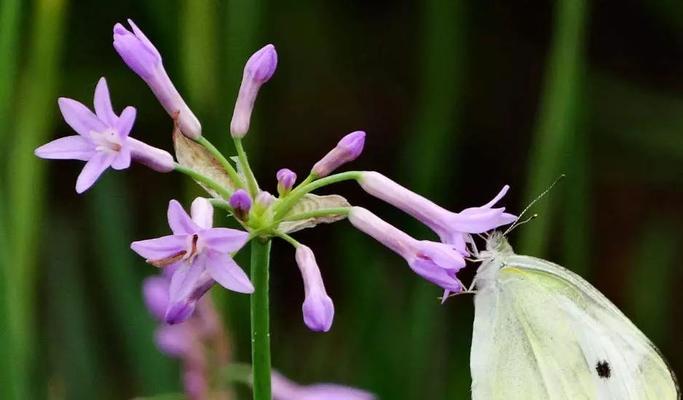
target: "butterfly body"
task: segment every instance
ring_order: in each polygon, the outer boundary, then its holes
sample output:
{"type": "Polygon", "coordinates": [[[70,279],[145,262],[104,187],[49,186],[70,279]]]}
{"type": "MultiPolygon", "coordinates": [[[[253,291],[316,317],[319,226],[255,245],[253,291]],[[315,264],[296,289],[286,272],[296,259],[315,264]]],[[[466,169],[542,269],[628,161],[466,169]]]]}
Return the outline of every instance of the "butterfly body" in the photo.
{"type": "Polygon", "coordinates": [[[471,354],[472,396],[473,400],[541,400],[658,400],[679,399],[680,395],[673,374],[656,348],[621,311],[596,289],[579,276],[560,266],[541,259],[515,254],[501,233],[493,233],[487,242],[487,249],[479,257],[484,260],[475,277],[475,316],[471,354]]]}

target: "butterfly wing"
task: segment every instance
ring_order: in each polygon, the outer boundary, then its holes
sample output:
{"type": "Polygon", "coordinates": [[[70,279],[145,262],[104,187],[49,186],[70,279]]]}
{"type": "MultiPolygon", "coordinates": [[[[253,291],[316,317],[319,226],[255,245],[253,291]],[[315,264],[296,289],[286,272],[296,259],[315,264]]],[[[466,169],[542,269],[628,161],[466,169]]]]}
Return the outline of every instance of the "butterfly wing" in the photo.
{"type": "Polygon", "coordinates": [[[655,347],[613,304],[581,277],[557,265],[531,257],[512,255],[493,262],[504,262],[493,278],[482,282],[475,297],[475,316],[471,354],[472,396],[474,400],[521,399],[536,400],[613,399],[624,400],[659,399],[663,400],[680,398],[674,376],[655,347]]]}

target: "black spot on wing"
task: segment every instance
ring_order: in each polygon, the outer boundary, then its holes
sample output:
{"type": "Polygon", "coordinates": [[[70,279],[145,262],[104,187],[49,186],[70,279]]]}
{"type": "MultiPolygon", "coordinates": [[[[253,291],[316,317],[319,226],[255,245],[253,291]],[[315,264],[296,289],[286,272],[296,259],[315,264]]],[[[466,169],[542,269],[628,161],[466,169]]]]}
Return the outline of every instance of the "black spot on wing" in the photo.
{"type": "Polygon", "coordinates": [[[597,373],[599,377],[607,379],[608,378],[610,378],[611,374],[611,368],[608,362],[606,361],[598,361],[595,368],[597,373]]]}

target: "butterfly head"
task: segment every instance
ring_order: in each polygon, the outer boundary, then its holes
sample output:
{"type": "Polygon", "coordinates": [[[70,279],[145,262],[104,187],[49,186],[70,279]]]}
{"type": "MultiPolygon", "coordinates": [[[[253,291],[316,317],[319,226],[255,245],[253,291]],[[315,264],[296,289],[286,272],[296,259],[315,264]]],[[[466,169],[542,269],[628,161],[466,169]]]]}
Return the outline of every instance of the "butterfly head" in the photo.
{"type": "Polygon", "coordinates": [[[508,242],[503,232],[498,231],[494,231],[487,237],[486,242],[486,252],[492,255],[501,254],[508,254],[513,252],[512,248],[508,242]]]}

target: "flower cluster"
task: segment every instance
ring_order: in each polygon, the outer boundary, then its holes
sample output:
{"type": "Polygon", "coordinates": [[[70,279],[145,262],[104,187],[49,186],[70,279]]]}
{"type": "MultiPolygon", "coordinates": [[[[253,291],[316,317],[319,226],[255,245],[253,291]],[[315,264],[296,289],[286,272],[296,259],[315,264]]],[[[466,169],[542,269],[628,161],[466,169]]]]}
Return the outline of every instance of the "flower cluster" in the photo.
{"type": "MultiPolygon", "coordinates": [[[[200,354],[204,338],[214,335],[217,323],[203,295],[216,284],[238,293],[267,293],[267,253],[264,274],[256,280],[254,264],[251,279],[232,259],[249,241],[255,246],[277,237],[293,245],[295,260],[302,277],[304,292],[302,311],[304,323],[313,331],[326,332],[332,328],[335,306],[325,287],[321,271],[312,249],[289,235],[299,230],[348,218],[352,225],[404,258],[412,271],[443,289],[448,294],[466,291],[458,276],[469,254],[476,249],[472,236],[512,223],[517,217],[496,206],[509,189],[506,185],[489,203],[457,212],[448,211],[377,172],[353,171],[334,173],[341,166],[354,160],[362,153],[366,138],[365,131],[355,131],[346,135],[312,167],[307,177],[297,184],[297,174],[286,167],[275,173],[277,197],[262,189],[252,171],[241,140],[248,134],[257,96],[276,71],[278,57],[275,47],[269,44],[254,53],[246,62],[230,125],[230,134],[238,156],[226,157],[202,134],[202,125],[179,93],[165,69],[160,52],[137,26],[129,20],[130,29],[118,23],[113,28],[113,46],[126,65],[146,83],[173,121],[173,140],[177,162],[169,152],[152,147],[130,136],[136,118],[136,109],[128,105],[119,115],[114,112],[105,78],[101,78],[95,90],[93,111],[76,100],[60,98],[58,104],[65,121],[78,134],[54,140],[36,149],[35,154],[42,158],[87,161],[77,180],[76,190],[79,194],[90,188],[107,168],[126,169],[135,161],[160,172],[174,171],[187,175],[207,191],[209,198],[198,197],[193,201],[189,215],[177,200],[170,200],[167,214],[171,235],[133,242],[130,248],[162,272],[145,283],[145,295],[152,313],[167,324],[157,331],[157,343],[166,353],[182,358],[187,367],[185,377],[188,393],[204,393],[206,370],[200,354]],[[317,189],[344,180],[355,180],[364,191],[402,210],[426,225],[438,235],[440,242],[415,239],[364,208],[352,205],[339,195],[318,196],[311,193],[317,189]],[[242,229],[213,227],[214,208],[227,212],[242,229]]],[[[280,383],[275,399],[369,399],[369,395],[334,386],[298,386],[275,374],[272,381],[280,383]]],[[[261,313],[267,316],[267,302],[255,295],[252,299],[252,316],[261,313]]],[[[252,340],[258,336],[261,341],[253,346],[269,346],[267,336],[252,328],[252,340]]],[[[269,375],[254,373],[254,380],[269,379],[270,364],[262,367],[269,375]]],[[[258,323],[267,330],[266,317],[258,323]]]]}

